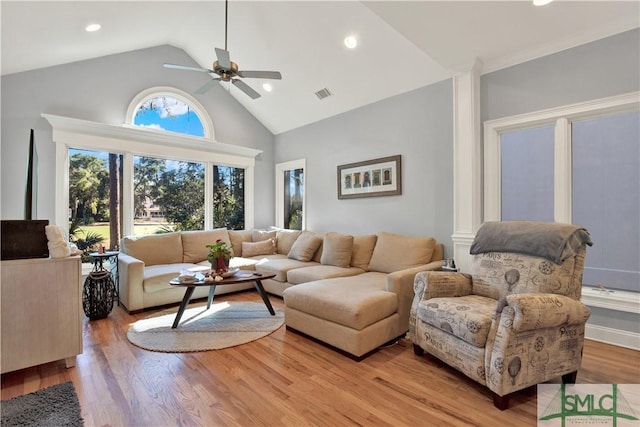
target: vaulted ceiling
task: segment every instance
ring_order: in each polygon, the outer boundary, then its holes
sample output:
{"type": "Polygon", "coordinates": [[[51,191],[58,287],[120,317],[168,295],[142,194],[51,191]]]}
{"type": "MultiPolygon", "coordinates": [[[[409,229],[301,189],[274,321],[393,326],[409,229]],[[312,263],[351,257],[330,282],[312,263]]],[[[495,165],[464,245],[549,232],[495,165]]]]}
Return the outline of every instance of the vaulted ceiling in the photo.
{"type": "MultiPolygon", "coordinates": [[[[276,134],[445,79],[468,69],[475,60],[479,60],[485,73],[638,27],[640,23],[640,1],[556,1],[544,7],[536,7],[529,1],[267,1],[231,0],[228,11],[228,47],[232,60],[245,70],[279,70],[283,80],[272,82],[273,92],[265,92],[262,79],[244,79],[263,96],[253,100],[232,86],[229,92],[270,130],[276,134]],[[342,42],[347,35],[355,35],[359,41],[356,49],[347,49],[342,42]],[[320,101],[315,92],[327,88],[332,95],[320,101]]],[[[181,48],[202,67],[211,68],[215,57],[214,47],[224,48],[225,3],[221,1],[142,1],[130,2],[108,1],[3,1],[1,5],[1,70],[3,75],[165,44],[181,48]],[[96,22],[102,25],[102,30],[92,33],[85,32],[85,25],[96,22]]],[[[167,69],[167,73],[186,72],[167,69]]]]}

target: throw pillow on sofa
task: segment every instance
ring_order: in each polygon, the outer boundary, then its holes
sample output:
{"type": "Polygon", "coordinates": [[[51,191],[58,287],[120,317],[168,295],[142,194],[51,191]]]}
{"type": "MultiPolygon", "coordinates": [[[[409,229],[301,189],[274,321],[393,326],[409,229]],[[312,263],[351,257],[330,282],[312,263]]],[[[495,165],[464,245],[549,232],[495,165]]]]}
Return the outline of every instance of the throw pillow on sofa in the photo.
{"type": "Polygon", "coordinates": [[[377,240],[377,235],[364,235],[360,236],[355,236],[353,242],[352,258],[350,264],[354,267],[360,268],[368,272],[369,269],[369,265],[377,240]]]}
{"type": "Polygon", "coordinates": [[[331,265],[346,268],[350,267],[354,239],[353,236],[341,234],[334,232],[329,232],[324,235],[322,254],[321,257],[321,264],[326,265],[331,265]]]}
{"type": "Polygon", "coordinates": [[[406,236],[385,232],[380,232],[369,264],[369,271],[375,271],[389,273],[429,263],[432,257],[436,243],[435,239],[431,237],[414,237],[406,236]]]}
{"type": "Polygon", "coordinates": [[[154,235],[126,236],[121,241],[121,251],[144,262],[146,266],[165,264],[178,264],[183,262],[183,250],[181,237],[181,233],[177,232],[166,233],[154,235]]]}
{"type": "Polygon", "coordinates": [[[289,252],[292,246],[302,232],[299,230],[281,229],[277,229],[277,239],[276,237],[277,252],[280,254],[287,255],[289,252]]]}
{"type": "Polygon", "coordinates": [[[228,232],[232,247],[234,256],[239,257],[243,257],[242,250],[242,242],[252,242],[252,230],[229,230],[228,232]]]}
{"type": "Polygon", "coordinates": [[[317,236],[313,232],[303,231],[293,244],[288,254],[288,258],[306,262],[310,261],[322,243],[322,239],[317,236]]]}
{"type": "Polygon", "coordinates": [[[263,241],[269,239],[273,238],[275,241],[277,237],[277,232],[276,230],[272,230],[270,231],[254,229],[253,231],[252,229],[252,241],[255,242],[263,241]]]}
{"type": "Polygon", "coordinates": [[[257,242],[242,242],[242,251],[243,257],[250,257],[262,255],[271,255],[276,254],[276,243],[274,238],[269,239],[257,242]]]}
{"type": "Polygon", "coordinates": [[[231,245],[228,232],[226,228],[218,228],[213,230],[195,231],[183,231],[182,234],[183,256],[183,263],[197,263],[201,261],[207,260],[209,250],[206,245],[214,244],[217,240],[221,240],[230,245],[231,245]]]}

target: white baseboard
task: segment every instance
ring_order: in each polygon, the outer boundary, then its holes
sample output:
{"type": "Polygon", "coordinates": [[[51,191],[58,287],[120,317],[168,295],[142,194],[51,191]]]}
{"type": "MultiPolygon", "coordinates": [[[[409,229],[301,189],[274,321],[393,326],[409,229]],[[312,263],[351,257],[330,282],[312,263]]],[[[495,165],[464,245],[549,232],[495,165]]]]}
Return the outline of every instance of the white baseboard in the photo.
{"type": "Polygon", "coordinates": [[[640,351],[640,334],[638,333],[632,332],[595,325],[591,325],[587,324],[585,330],[585,338],[614,345],[632,349],[635,350],[640,351]]]}

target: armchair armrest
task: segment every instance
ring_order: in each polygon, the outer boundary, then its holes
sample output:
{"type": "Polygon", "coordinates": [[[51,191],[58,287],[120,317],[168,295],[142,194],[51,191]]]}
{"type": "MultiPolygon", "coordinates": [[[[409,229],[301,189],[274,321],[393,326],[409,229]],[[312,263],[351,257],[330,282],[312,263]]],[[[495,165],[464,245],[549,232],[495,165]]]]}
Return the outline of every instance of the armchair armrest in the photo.
{"type": "Polygon", "coordinates": [[[445,297],[458,297],[472,294],[472,279],[470,275],[465,273],[449,272],[439,272],[426,271],[416,274],[414,280],[414,294],[418,301],[434,298],[445,297]]]}
{"type": "MultiPolygon", "coordinates": [[[[423,300],[438,297],[452,297],[470,295],[472,291],[472,279],[470,275],[462,273],[434,271],[420,271],[415,275],[413,286],[414,294],[410,309],[409,320],[409,337],[415,344],[415,332],[419,303],[423,300]]],[[[442,262],[437,262],[438,268],[442,262]]]]}
{"type": "Polygon", "coordinates": [[[501,298],[498,304],[497,312],[501,313],[506,306],[510,307],[514,310],[512,330],[519,332],[538,329],[558,327],[564,325],[578,325],[586,323],[590,315],[590,311],[582,302],[563,295],[543,293],[537,293],[535,294],[514,294],[501,298]]]}
{"type": "Polygon", "coordinates": [[[401,330],[405,331],[409,329],[409,315],[414,294],[412,288],[415,275],[419,272],[423,271],[436,269],[442,265],[442,261],[436,261],[426,264],[390,273],[387,276],[387,281],[385,289],[398,295],[398,311],[401,321],[401,330]]]}
{"type": "Polygon", "coordinates": [[[125,306],[127,310],[132,311],[138,310],[143,308],[143,282],[145,265],[143,261],[121,252],[118,257],[119,289],[119,295],[121,303],[125,306]]]}
{"type": "Polygon", "coordinates": [[[581,365],[585,325],[590,314],[589,309],[579,301],[560,295],[546,293],[516,294],[500,298],[485,347],[485,369],[488,388],[500,396],[577,371],[581,365]]]}

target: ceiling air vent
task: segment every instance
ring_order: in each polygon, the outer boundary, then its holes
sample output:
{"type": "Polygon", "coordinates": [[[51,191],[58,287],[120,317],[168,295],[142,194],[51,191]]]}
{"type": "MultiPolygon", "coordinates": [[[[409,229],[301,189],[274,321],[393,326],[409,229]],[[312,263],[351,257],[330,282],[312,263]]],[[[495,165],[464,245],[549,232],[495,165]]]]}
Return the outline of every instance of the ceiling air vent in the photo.
{"type": "Polygon", "coordinates": [[[328,88],[324,88],[320,90],[314,93],[320,100],[322,100],[332,95],[328,88]]]}

